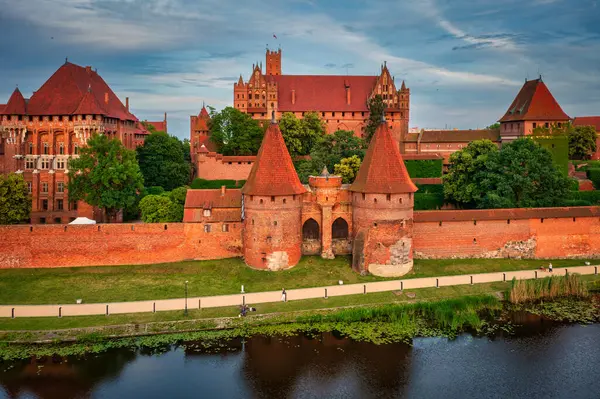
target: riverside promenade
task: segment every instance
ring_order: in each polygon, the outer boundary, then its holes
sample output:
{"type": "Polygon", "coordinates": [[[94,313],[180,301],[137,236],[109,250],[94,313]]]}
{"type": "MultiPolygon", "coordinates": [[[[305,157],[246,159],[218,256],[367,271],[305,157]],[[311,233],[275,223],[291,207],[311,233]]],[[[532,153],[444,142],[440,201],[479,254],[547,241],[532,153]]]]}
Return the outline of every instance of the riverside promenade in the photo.
{"type": "MultiPolygon", "coordinates": [[[[7,318],[38,317],[56,317],[137,313],[182,310],[186,308],[195,309],[237,306],[244,304],[251,305],[282,301],[282,291],[267,291],[269,292],[245,293],[228,295],[137,301],[131,302],[95,303],[43,305],[0,305],[0,317],[7,318]]],[[[322,298],[350,295],[362,295],[370,293],[392,291],[401,291],[415,289],[497,282],[510,282],[513,278],[520,279],[532,279],[576,273],[582,275],[597,275],[599,270],[600,266],[577,266],[579,267],[555,268],[552,273],[541,270],[529,270],[421,278],[392,280],[359,284],[337,285],[322,287],[295,289],[286,290],[286,297],[287,301],[322,298]]]]}

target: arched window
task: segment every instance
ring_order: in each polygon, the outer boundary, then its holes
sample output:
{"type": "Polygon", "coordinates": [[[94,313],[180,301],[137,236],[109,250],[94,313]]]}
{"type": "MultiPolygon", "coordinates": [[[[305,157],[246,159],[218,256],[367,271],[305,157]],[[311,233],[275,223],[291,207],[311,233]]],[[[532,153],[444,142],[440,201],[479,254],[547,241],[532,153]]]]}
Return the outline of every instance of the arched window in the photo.
{"type": "Polygon", "coordinates": [[[303,240],[315,239],[319,239],[320,234],[319,227],[318,223],[313,219],[311,218],[306,221],[303,226],[302,232],[303,238],[303,240]]]}
{"type": "Polygon", "coordinates": [[[338,218],[333,222],[332,227],[332,238],[335,239],[347,239],[348,237],[348,223],[342,218],[338,218]]]}

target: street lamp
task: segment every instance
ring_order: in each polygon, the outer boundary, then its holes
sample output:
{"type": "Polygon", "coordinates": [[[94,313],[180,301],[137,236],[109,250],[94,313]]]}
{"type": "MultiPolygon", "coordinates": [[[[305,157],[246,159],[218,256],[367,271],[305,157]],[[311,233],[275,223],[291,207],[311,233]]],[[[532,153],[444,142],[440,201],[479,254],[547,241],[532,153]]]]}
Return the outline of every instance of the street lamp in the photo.
{"type": "Polygon", "coordinates": [[[185,281],[185,302],[184,315],[187,316],[188,314],[187,303],[188,285],[188,281],[185,281]]]}

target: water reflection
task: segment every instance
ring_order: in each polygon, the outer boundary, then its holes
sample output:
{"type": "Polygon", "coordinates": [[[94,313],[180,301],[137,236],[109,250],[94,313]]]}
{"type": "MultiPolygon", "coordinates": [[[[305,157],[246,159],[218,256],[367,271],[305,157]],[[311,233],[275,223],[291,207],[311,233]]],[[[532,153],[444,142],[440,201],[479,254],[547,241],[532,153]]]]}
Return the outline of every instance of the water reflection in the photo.
{"type": "Polygon", "coordinates": [[[496,339],[480,338],[465,334],[452,341],[439,338],[414,339],[414,347],[403,344],[376,345],[350,341],[331,334],[320,334],[316,336],[271,337],[257,336],[247,341],[235,340],[209,350],[196,343],[188,343],[185,348],[175,348],[161,355],[125,350],[79,358],[34,360],[9,364],[0,362],[0,397],[17,398],[171,398],[190,397],[213,398],[388,398],[392,397],[443,398],[595,398],[600,398],[600,384],[596,375],[600,369],[600,325],[584,326],[565,326],[517,313],[514,321],[521,323],[514,336],[498,335],[496,339]]]}

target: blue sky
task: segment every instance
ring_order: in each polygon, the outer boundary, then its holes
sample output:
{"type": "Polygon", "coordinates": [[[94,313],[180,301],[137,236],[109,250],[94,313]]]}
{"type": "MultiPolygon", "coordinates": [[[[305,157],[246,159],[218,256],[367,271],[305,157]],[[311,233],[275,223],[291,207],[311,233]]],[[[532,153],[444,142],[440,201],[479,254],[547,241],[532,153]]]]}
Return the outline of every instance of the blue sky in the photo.
{"type": "Polygon", "coordinates": [[[232,84],[241,74],[247,79],[253,62],[264,62],[265,45],[283,48],[283,72],[293,74],[356,74],[377,74],[384,59],[396,79],[405,79],[411,90],[411,126],[475,128],[491,124],[501,117],[526,78],[536,78],[539,72],[565,111],[571,116],[600,115],[600,0],[389,0],[326,0],[0,0],[0,102],[5,103],[17,84],[27,98],[68,58],[72,63],[94,66],[122,100],[129,96],[132,110],[140,119],[161,120],[164,111],[169,113],[169,131],[182,138],[189,136],[189,116],[198,113],[203,102],[219,108],[232,104],[232,84]]]}

